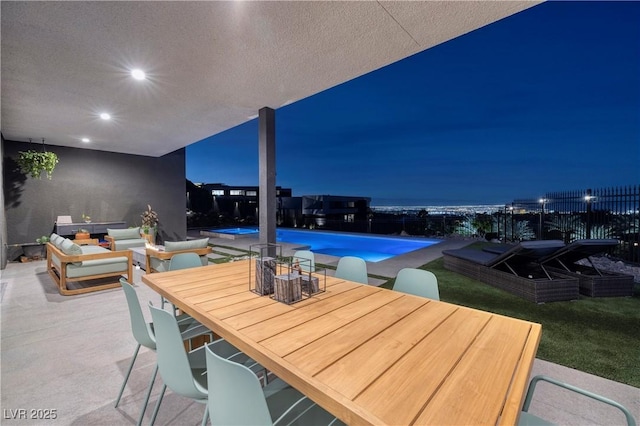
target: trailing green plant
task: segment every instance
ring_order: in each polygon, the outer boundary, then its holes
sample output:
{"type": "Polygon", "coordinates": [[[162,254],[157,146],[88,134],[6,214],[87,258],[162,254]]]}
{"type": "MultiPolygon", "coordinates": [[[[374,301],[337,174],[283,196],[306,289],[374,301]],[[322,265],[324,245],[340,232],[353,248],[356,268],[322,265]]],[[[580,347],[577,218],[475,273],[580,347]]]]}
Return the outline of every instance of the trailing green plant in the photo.
{"type": "Polygon", "coordinates": [[[55,167],[58,162],[58,158],[56,154],[52,152],[39,152],[32,150],[20,151],[19,156],[17,161],[23,173],[27,174],[36,179],[40,179],[43,171],[46,172],[48,179],[52,179],[52,173],[55,167]]]}
{"type": "Polygon", "coordinates": [[[48,236],[44,236],[44,235],[36,239],[36,242],[39,244],[46,244],[50,239],[48,236]]]}

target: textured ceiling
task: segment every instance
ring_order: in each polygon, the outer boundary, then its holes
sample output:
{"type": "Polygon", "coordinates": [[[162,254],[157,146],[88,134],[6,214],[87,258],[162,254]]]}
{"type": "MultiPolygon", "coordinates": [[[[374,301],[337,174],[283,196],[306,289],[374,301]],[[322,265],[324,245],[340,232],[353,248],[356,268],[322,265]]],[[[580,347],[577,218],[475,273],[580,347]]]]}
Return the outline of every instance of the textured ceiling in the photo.
{"type": "Polygon", "coordinates": [[[271,1],[169,2],[3,2],[1,6],[1,70],[2,108],[0,129],[5,139],[22,141],[46,139],[49,144],[152,156],[160,156],[254,118],[263,106],[278,108],[357,77],[537,4],[533,1],[434,1],[350,2],[308,1],[286,2],[271,1]],[[129,76],[130,67],[139,67],[147,72],[149,79],[140,83],[129,76]],[[108,122],[99,119],[98,114],[104,111],[111,113],[114,119],[108,122]],[[89,145],[80,141],[81,137],[91,138],[89,145]]]}

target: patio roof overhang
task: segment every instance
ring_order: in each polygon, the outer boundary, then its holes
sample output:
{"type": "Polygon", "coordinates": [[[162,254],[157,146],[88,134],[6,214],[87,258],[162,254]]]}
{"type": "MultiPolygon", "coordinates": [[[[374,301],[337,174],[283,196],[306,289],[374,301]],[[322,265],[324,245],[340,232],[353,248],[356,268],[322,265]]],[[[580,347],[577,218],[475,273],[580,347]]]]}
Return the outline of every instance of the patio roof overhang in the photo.
{"type": "Polygon", "coordinates": [[[22,141],[46,139],[48,144],[151,156],[160,156],[250,120],[264,107],[277,108],[307,97],[536,5],[540,1],[478,1],[250,2],[234,1],[212,2],[77,2],[55,1],[51,2],[2,2],[2,128],[4,139],[22,141]],[[149,74],[146,82],[135,82],[128,74],[131,67],[141,67],[149,74]],[[102,122],[97,115],[104,110],[114,117],[109,123],[102,122]],[[83,136],[92,139],[90,144],[81,143],[83,136]]]}

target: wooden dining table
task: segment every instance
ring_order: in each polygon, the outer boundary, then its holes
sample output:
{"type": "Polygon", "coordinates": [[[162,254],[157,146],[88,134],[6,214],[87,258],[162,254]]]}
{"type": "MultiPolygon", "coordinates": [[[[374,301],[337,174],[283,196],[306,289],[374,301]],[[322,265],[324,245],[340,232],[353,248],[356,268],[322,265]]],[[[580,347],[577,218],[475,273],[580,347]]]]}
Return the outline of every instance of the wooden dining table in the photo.
{"type": "Polygon", "coordinates": [[[268,296],[261,296],[250,290],[254,259],[190,269],[144,275],[142,281],[347,424],[352,425],[445,425],[516,424],[541,334],[539,324],[377,287],[326,276],[326,290],[293,304],[281,303],[268,296]]]}

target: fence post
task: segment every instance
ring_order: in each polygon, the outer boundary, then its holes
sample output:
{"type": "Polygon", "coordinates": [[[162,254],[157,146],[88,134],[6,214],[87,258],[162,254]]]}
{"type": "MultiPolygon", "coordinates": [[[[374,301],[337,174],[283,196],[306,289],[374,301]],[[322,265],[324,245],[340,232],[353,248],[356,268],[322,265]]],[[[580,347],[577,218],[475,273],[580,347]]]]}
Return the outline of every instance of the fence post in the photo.
{"type": "Polygon", "coordinates": [[[547,200],[543,198],[542,197],[539,201],[541,204],[540,223],[539,228],[540,226],[539,233],[539,239],[542,240],[544,239],[544,217],[545,211],[544,213],[545,208],[545,204],[547,200]]]}
{"type": "Polygon", "coordinates": [[[586,239],[591,239],[591,211],[592,195],[592,191],[591,189],[587,189],[585,198],[586,204],[586,239]]]}
{"type": "Polygon", "coordinates": [[[508,205],[505,205],[504,210],[504,226],[503,230],[504,234],[504,243],[507,243],[507,217],[508,217],[507,213],[508,205]]]}

